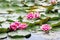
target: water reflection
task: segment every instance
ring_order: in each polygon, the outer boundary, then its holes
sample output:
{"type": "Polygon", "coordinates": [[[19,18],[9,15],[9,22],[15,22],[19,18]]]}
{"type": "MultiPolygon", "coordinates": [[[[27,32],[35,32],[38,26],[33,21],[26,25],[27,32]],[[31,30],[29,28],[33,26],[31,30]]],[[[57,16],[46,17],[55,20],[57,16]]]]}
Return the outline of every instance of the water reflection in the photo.
{"type": "Polygon", "coordinates": [[[25,40],[47,40],[39,35],[37,35],[33,33],[32,33],[31,37],[27,39],[26,37],[25,40]]]}
{"type": "Polygon", "coordinates": [[[31,33],[31,37],[29,38],[25,38],[25,40],[60,40],[60,36],[57,35],[60,35],[60,32],[53,32],[55,33],[50,33],[50,35],[39,33],[40,34],[36,33],[38,34],[34,33],[31,33]]]}

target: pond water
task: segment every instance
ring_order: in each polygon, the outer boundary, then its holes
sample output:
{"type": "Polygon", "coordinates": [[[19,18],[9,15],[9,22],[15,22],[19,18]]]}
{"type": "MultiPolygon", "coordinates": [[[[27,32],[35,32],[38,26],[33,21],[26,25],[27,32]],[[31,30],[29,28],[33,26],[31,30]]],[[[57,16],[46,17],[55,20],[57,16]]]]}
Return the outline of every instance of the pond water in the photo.
{"type": "MultiPolygon", "coordinates": [[[[5,39],[2,40],[47,40],[39,35],[37,35],[33,33],[32,32],[31,37],[27,38],[21,38],[13,39],[8,37],[5,39]]],[[[0,40],[1,40],[1,39],[0,38],[0,40]]]]}
{"type": "Polygon", "coordinates": [[[32,32],[32,36],[29,38],[24,40],[47,40],[39,35],[33,34],[32,32]]]}
{"type": "Polygon", "coordinates": [[[60,33],[60,32],[56,32],[56,34],[54,33],[49,33],[52,35],[45,34],[41,34],[41,32],[39,33],[31,33],[31,36],[28,38],[13,38],[15,39],[7,37],[8,38],[2,40],[60,40],[60,35],[59,37],[60,33]]]}
{"type": "Polygon", "coordinates": [[[32,33],[30,38],[24,40],[60,40],[60,35],[59,37],[60,33],[60,32],[55,32],[57,33],[53,32],[55,33],[50,33],[50,35],[48,34],[43,34],[39,33],[41,34],[32,33]]]}

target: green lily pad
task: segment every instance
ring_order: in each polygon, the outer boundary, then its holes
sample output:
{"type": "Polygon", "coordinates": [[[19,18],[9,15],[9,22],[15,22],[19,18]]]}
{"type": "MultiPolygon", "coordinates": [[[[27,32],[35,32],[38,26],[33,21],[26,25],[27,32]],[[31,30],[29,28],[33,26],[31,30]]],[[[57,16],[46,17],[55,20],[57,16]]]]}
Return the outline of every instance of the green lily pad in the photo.
{"type": "Polygon", "coordinates": [[[21,38],[26,36],[30,34],[30,32],[26,31],[18,30],[14,32],[9,32],[8,35],[12,38],[21,38]]]}
{"type": "Polygon", "coordinates": [[[51,25],[52,27],[56,27],[60,26],[60,20],[56,20],[58,21],[48,21],[47,23],[51,25]]]}
{"type": "Polygon", "coordinates": [[[1,35],[0,33],[0,38],[6,38],[7,37],[7,33],[2,33],[1,35]]]}
{"type": "Polygon", "coordinates": [[[0,28],[0,34],[3,33],[7,33],[9,31],[8,28],[0,28]]]}

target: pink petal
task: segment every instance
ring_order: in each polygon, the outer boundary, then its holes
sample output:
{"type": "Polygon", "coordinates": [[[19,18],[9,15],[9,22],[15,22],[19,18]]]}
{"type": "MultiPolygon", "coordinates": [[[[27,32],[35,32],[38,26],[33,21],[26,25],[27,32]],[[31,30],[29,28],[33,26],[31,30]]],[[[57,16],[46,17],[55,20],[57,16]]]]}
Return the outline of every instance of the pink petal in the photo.
{"type": "Polygon", "coordinates": [[[20,23],[22,24],[20,26],[19,24],[19,29],[23,29],[22,30],[26,28],[27,28],[27,24],[20,23]]]}
{"type": "Polygon", "coordinates": [[[39,12],[35,12],[34,14],[34,18],[39,18],[40,16],[39,12]]]}
{"type": "Polygon", "coordinates": [[[41,27],[42,30],[50,30],[51,28],[51,26],[47,24],[43,24],[41,27]]]}
{"type": "Polygon", "coordinates": [[[29,12],[31,13],[28,13],[26,17],[28,18],[26,19],[33,19],[34,15],[33,12],[29,12]]]}

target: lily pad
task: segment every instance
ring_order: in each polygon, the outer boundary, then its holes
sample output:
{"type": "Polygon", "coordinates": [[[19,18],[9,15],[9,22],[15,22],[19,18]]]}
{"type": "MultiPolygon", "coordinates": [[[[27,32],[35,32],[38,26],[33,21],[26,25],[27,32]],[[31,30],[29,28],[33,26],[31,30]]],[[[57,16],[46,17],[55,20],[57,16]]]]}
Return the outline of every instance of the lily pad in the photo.
{"type": "Polygon", "coordinates": [[[31,34],[29,33],[31,32],[25,31],[18,30],[14,32],[9,32],[8,35],[12,38],[19,38],[24,37],[31,34]]]}
{"type": "Polygon", "coordinates": [[[1,40],[2,39],[7,37],[7,33],[3,33],[1,34],[0,35],[1,40]]]}

